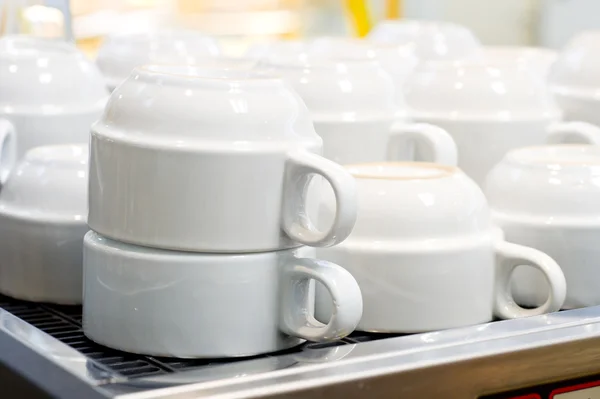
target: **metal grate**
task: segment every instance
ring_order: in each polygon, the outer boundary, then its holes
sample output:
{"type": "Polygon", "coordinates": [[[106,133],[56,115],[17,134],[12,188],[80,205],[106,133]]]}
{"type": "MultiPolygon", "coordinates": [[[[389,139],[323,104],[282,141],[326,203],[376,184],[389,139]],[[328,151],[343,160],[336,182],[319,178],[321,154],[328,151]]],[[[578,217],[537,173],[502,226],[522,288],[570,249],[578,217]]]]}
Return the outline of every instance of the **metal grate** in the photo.
{"type": "Polygon", "coordinates": [[[158,358],[131,354],[111,349],[95,343],[86,338],[82,329],[82,310],[80,306],[63,306],[25,302],[0,295],[0,307],[80,352],[81,353],[103,365],[117,375],[132,378],[169,373],[220,364],[236,362],[252,359],[276,356],[285,353],[297,353],[309,350],[363,342],[386,338],[399,335],[381,334],[355,333],[341,340],[329,343],[307,343],[295,348],[275,354],[233,359],[200,359],[158,358]]]}

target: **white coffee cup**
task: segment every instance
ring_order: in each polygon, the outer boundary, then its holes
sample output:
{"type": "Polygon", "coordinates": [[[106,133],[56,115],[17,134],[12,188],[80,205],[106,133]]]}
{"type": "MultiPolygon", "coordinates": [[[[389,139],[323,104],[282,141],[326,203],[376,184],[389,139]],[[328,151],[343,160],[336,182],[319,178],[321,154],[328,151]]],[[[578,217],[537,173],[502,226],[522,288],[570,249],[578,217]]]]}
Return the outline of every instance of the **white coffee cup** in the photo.
{"type": "Polygon", "coordinates": [[[329,262],[300,257],[307,248],[301,248],[252,254],[206,254],[170,251],[134,246],[110,240],[90,231],[84,238],[84,289],[83,324],[85,334],[94,341],[107,346],[130,352],[161,356],[216,358],[246,356],[283,350],[299,344],[305,340],[326,341],[342,338],[353,331],[361,316],[362,306],[360,290],[351,275],[342,268],[329,262]],[[320,282],[332,296],[333,316],[325,326],[315,320],[309,305],[313,302],[310,287],[312,279],[320,282]]]}
{"type": "Polygon", "coordinates": [[[44,145],[89,142],[89,127],[101,114],[108,96],[101,73],[75,46],[62,41],[22,36],[7,36],[0,39],[0,119],[10,122],[12,128],[5,123],[0,127],[0,134],[8,129],[16,131],[18,139],[18,158],[20,159],[29,149],[44,145]]]}
{"type": "Polygon", "coordinates": [[[586,31],[576,36],[568,42],[564,49],[560,52],[556,61],[552,67],[548,79],[550,87],[558,104],[562,109],[567,120],[579,120],[597,124],[600,124],[600,75],[598,71],[600,67],[600,31],[586,31]]]}
{"type": "Polygon", "coordinates": [[[457,62],[429,62],[417,68],[406,86],[406,102],[410,110],[410,117],[419,122],[435,124],[449,132],[458,147],[459,167],[479,184],[483,184],[487,174],[509,150],[524,146],[554,142],[566,134],[572,140],[580,140],[587,142],[585,138],[594,127],[590,125],[578,123],[566,124],[560,123],[562,114],[549,94],[546,85],[529,70],[518,65],[496,65],[484,59],[457,62]]]}
{"type": "Polygon", "coordinates": [[[87,211],[88,161],[89,150],[87,145],[58,145],[38,147],[30,150],[14,169],[0,192],[0,293],[23,300],[66,304],[80,304],[82,300],[82,239],[88,228],[86,223],[87,211]]]}
{"type": "Polygon", "coordinates": [[[263,73],[283,77],[303,99],[309,109],[316,131],[323,140],[324,156],[340,164],[363,162],[374,162],[412,158],[410,142],[415,144],[415,158],[453,165],[456,164],[456,147],[450,135],[438,127],[425,124],[412,124],[407,116],[407,108],[401,104],[403,100],[390,75],[386,73],[379,63],[368,59],[340,60],[319,56],[311,57],[272,57],[262,62],[261,69],[263,73]]]}
{"type": "Polygon", "coordinates": [[[105,77],[108,88],[112,91],[129,76],[134,68],[147,64],[171,64],[192,65],[200,62],[204,62],[207,58],[219,56],[221,52],[216,40],[199,32],[180,30],[161,30],[147,33],[122,33],[108,36],[103,42],[98,51],[96,62],[105,77]]]}
{"type": "Polygon", "coordinates": [[[135,70],[130,77],[114,91],[103,116],[92,128],[90,174],[89,227],[101,234],[120,241],[160,248],[204,252],[256,252],[288,248],[301,245],[318,246],[334,245],[346,238],[355,222],[356,204],[354,180],[344,168],[320,156],[322,141],[315,132],[306,107],[298,95],[280,79],[250,76],[248,71],[232,71],[204,69],[198,67],[148,66],[135,70]],[[331,184],[338,200],[338,214],[326,231],[317,231],[306,214],[306,207],[319,200],[318,195],[305,196],[312,175],[320,175],[331,184]]]}
{"type": "MultiPolygon", "coordinates": [[[[596,145],[552,145],[516,149],[509,152],[499,164],[489,174],[486,185],[486,194],[490,202],[494,221],[505,230],[507,240],[539,249],[551,255],[561,266],[567,280],[567,295],[564,308],[575,308],[600,305],[598,262],[598,243],[600,239],[600,207],[600,147],[596,145]]],[[[548,289],[544,276],[529,268],[520,268],[515,272],[514,291],[515,300],[522,305],[535,306],[546,294],[548,289]]]]}
{"type": "Polygon", "coordinates": [[[481,49],[481,43],[469,29],[464,26],[448,22],[434,21],[404,20],[387,20],[380,23],[373,28],[366,38],[371,41],[413,46],[414,52],[421,61],[438,60],[457,60],[479,56],[481,49]]]}
{"type": "Polygon", "coordinates": [[[392,78],[396,86],[396,90],[401,93],[403,85],[419,62],[412,47],[400,45],[392,43],[379,42],[375,42],[357,38],[343,37],[320,37],[313,40],[307,50],[312,56],[326,57],[330,59],[339,60],[373,60],[378,62],[381,66],[392,78]]]}
{"type": "MultiPolygon", "coordinates": [[[[356,330],[379,332],[398,332],[407,333],[431,331],[488,322],[495,316],[502,318],[514,318],[536,315],[559,310],[565,298],[566,288],[565,280],[560,268],[550,257],[539,251],[503,241],[501,230],[492,225],[486,198],[478,186],[457,168],[429,163],[375,163],[347,166],[357,181],[359,208],[357,222],[352,234],[342,243],[335,247],[317,250],[317,257],[341,264],[350,272],[359,284],[363,297],[363,316],[356,330]],[[552,287],[543,304],[535,309],[523,309],[515,304],[511,294],[509,282],[516,266],[523,264],[532,265],[546,275],[552,287]]],[[[328,295],[318,285],[316,301],[316,318],[322,321],[328,320],[330,308],[328,295]]],[[[324,198],[320,212],[325,219],[331,217],[334,205],[330,198],[324,198]]]]}

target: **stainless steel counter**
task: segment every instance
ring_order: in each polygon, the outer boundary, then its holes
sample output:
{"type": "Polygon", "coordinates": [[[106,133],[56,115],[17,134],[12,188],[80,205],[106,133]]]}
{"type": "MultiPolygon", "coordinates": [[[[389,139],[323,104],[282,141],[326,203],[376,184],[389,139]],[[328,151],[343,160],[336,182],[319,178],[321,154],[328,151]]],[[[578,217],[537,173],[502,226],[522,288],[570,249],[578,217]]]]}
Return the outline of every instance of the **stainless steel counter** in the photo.
{"type": "Polygon", "coordinates": [[[0,296],[0,363],[6,367],[0,374],[2,388],[22,393],[27,384],[12,382],[24,380],[51,397],[68,398],[198,398],[202,397],[231,398],[264,397],[309,398],[469,398],[600,373],[600,307],[586,308],[526,319],[498,322],[447,331],[396,337],[383,337],[364,334],[356,334],[339,342],[326,345],[309,344],[288,353],[235,361],[163,359],[126,354],[96,345],[85,338],[81,330],[80,308],[74,307],[56,307],[18,302],[0,296]],[[9,371],[16,379],[5,377],[9,371]]]}

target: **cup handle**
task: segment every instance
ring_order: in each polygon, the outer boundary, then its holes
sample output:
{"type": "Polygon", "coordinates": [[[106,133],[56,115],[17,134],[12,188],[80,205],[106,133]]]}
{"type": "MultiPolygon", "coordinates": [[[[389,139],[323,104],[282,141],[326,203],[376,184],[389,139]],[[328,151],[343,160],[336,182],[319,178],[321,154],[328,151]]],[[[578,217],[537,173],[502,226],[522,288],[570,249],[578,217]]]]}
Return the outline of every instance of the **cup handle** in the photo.
{"type": "Polygon", "coordinates": [[[0,119],[0,187],[4,185],[9,175],[15,164],[17,159],[16,131],[12,123],[5,119],[0,119]]]}
{"type": "Polygon", "coordinates": [[[548,144],[572,143],[589,144],[595,145],[600,144],[600,127],[586,122],[575,121],[573,122],[557,122],[550,125],[547,130],[547,136],[546,140],[548,144]]]}
{"type": "Polygon", "coordinates": [[[560,310],[565,300],[566,294],[566,281],[561,268],[553,259],[544,253],[535,249],[499,240],[495,245],[497,264],[495,295],[495,314],[500,318],[509,319],[539,315],[560,310]],[[544,304],[534,309],[524,309],[515,303],[511,290],[511,277],[515,269],[521,265],[534,267],[544,274],[550,288],[548,297],[544,304]]]}
{"type": "Polygon", "coordinates": [[[319,342],[335,340],[345,337],[355,329],[361,319],[363,306],[361,292],[357,282],[348,271],[337,265],[327,261],[305,258],[296,258],[284,267],[281,295],[281,318],[280,328],[286,334],[311,341],[319,342]],[[312,279],[321,283],[330,293],[333,304],[332,316],[327,324],[321,323],[314,318],[314,309],[310,307],[310,283],[312,279]]]}
{"type": "Polygon", "coordinates": [[[397,122],[391,127],[389,140],[387,146],[387,156],[388,160],[398,160],[398,154],[402,153],[402,150],[407,148],[410,142],[414,142],[419,152],[427,155],[425,161],[454,166],[457,166],[457,148],[456,144],[449,133],[445,130],[439,127],[429,124],[422,123],[408,124],[397,122]]]}
{"type": "Polygon", "coordinates": [[[304,245],[316,247],[325,247],[337,244],[345,240],[351,232],[356,221],[357,213],[357,204],[356,183],[351,174],[343,167],[334,162],[307,151],[289,153],[286,165],[283,207],[283,230],[293,240],[304,245]],[[323,176],[332,187],[335,195],[337,208],[333,222],[326,233],[319,231],[310,220],[306,211],[306,193],[311,179],[314,174],[323,176]]]}

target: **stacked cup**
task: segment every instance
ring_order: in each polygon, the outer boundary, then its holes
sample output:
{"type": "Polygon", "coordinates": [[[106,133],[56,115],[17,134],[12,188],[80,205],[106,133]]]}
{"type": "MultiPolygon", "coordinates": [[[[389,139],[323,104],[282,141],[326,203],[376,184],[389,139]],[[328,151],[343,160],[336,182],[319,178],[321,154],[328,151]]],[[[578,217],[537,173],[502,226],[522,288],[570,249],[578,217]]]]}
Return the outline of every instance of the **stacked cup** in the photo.
{"type": "Polygon", "coordinates": [[[340,164],[413,158],[410,144],[414,144],[415,151],[414,158],[423,159],[449,164],[456,164],[456,147],[449,134],[436,126],[422,123],[416,125],[409,120],[400,89],[401,80],[395,79],[378,62],[362,57],[359,52],[353,57],[331,58],[310,55],[302,58],[277,56],[262,61],[261,66],[264,72],[282,76],[304,100],[311,113],[316,131],[323,140],[325,157],[340,164]]]}
{"type": "Polygon", "coordinates": [[[82,240],[86,232],[87,202],[88,147],[89,127],[101,115],[109,95],[101,72],[74,45],[56,40],[17,35],[1,37],[0,45],[0,293],[24,300],[74,305],[82,302],[82,240]]]}
{"type": "Polygon", "coordinates": [[[283,350],[307,340],[324,341],[343,337],[354,329],[362,315],[362,299],[357,283],[347,271],[333,263],[301,257],[312,253],[307,247],[333,246],[348,237],[356,218],[355,180],[344,168],[320,156],[322,141],[316,134],[303,101],[281,79],[254,77],[249,71],[180,66],[146,66],[135,69],[129,78],[115,89],[101,119],[92,127],[90,152],[89,225],[92,230],[84,239],[84,330],[87,336],[98,343],[130,352],[175,357],[221,357],[244,356],[283,350]],[[327,231],[318,231],[305,213],[309,202],[319,200],[318,195],[308,196],[306,191],[312,175],[320,175],[331,184],[336,197],[337,210],[327,231]],[[332,296],[333,315],[326,325],[318,322],[312,317],[311,279],[319,281],[332,296]]]}

